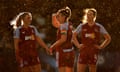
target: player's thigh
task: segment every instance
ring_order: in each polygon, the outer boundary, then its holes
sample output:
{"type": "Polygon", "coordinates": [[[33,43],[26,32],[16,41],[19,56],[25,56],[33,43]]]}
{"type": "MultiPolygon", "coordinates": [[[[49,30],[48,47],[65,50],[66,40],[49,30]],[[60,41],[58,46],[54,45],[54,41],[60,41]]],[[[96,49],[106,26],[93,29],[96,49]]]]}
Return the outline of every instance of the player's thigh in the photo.
{"type": "Polygon", "coordinates": [[[85,72],[86,67],[87,65],[86,64],[82,64],[78,63],[77,66],[77,72],[85,72]]]}
{"type": "Polygon", "coordinates": [[[24,67],[20,68],[20,72],[31,72],[32,71],[30,67],[28,66],[26,67],[24,67]]]}
{"type": "Polygon", "coordinates": [[[65,67],[59,67],[58,70],[58,72],[65,72],[65,67]]]}
{"type": "Polygon", "coordinates": [[[35,65],[32,67],[32,72],[41,72],[41,65],[39,64],[35,65]]]}
{"type": "Polygon", "coordinates": [[[93,64],[90,64],[89,67],[89,72],[96,72],[97,68],[97,66],[93,64]]]}
{"type": "Polygon", "coordinates": [[[73,67],[65,67],[65,72],[74,72],[74,71],[73,67]]]}

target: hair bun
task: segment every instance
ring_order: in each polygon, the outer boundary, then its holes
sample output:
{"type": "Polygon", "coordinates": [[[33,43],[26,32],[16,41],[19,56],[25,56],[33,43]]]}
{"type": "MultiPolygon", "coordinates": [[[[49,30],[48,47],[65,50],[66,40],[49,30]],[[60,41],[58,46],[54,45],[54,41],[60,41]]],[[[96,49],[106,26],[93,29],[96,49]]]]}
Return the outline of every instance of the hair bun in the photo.
{"type": "Polygon", "coordinates": [[[67,17],[70,17],[71,15],[71,10],[68,6],[64,8],[60,10],[59,9],[59,13],[61,13],[67,17]]]}

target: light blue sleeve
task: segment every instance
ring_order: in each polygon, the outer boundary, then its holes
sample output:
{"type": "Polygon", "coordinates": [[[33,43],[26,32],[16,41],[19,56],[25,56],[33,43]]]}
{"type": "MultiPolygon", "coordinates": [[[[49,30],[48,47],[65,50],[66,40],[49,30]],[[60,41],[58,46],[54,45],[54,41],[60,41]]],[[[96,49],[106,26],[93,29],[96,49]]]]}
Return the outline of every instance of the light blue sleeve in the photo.
{"type": "Polygon", "coordinates": [[[33,27],[35,31],[35,35],[38,36],[39,36],[39,33],[36,27],[34,25],[33,27]]]}
{"type": "Polygon", "coordinates": [[[77,34],[81,32],[82,28],[82,25],[84,24],[79,24],[79,26],[73,31],[77,33],[77,34]]]}
{"type": "Polygon", "coordinates": [[[60,30],[68,30],[68,24],[63,24],[60,26],[60,30]]]}
{"type": "Polygon", "coordinates": [[[14,30],[14,36],[12,37],[16,38],[19,38],[20,37],[20,33],[19,28],[18,28],[14,30]]]}
{"type": "Polygon", "coordinates": [[[108,34],[108,33],[105,28],[101,25],[100,26],[100,33],[103,34],[108,34]]]}

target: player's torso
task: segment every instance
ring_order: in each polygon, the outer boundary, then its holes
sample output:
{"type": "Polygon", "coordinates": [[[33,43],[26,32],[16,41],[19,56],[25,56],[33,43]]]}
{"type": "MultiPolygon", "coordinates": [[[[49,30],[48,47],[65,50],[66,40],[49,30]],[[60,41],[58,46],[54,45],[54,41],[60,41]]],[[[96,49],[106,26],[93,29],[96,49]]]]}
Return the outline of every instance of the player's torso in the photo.
{"type": "Polygon", "coordinates": [[[27,41],[34,41],[35,39],[35,32],[34,28],[30,27],[26,28],[21,28],[20,31],[20,40],[27,41]]]}
{"type": "Polygon", "coordinates": [[[98,44],[100,39],[100,27],[95,24],[92,26],[87,25],[89,24],[84,24],[82,27],[81,37],[83,45],[84,44],[89,45],[98,44]]]}
{"type": "Polygon", "coordinates": [[[20,37],[19,48],[21,53],[21,57],[22,56],[26,57],[31,55],[32,56],[37,56],[36,44],[35,35],[35,31],[33,27],[29,27],[27,28],[20,28],[20,37]]]}
{"type": "MultiPolygon", "coordinates": [[[[68,28],[66,36],[67,36],[67,38],[66,42],[63,43],[60,47],[63,49],[71,49],[72,47],[71,38],[72,40],[72,28],[70,24],[66,26],[68,27],[68,28]]],[[[58,41],[61,37],[61,31],[62,30],[58,29],[57,35],[57,39],[58,41]]]]}

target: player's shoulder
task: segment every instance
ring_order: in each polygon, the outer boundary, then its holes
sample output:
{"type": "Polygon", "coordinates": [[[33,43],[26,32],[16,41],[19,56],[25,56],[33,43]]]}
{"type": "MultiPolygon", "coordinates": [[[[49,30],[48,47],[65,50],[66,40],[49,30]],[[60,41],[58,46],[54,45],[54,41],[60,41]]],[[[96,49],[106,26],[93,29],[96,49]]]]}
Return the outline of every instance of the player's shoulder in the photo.
{"type": "Polygon", "coordinates": [[[88,24],[89,23],[81,23],[81,26],[84,26],[88,24]]]}
{"type": "Polygon", "coordinates": [[[61,23],[61,27],[67,27],[69,23],[68,22],[66,22],[62,24],[61,23]]]}
{"type": "Polygon", "coordinates": [[[29,27],[33,28],[37,28],[33,25],[29,25],[29,27]]]}
{"type": "Polygon", "coordinates": [[[60,25],[60,28],[63,29],[67,29],[68,27],[68,22],[64,22],[66,23],[60,25]]]}
{"type": "Polygon", "coordinates": [[[102,24],[96,22],[95,24],[100,27],[102,27],[102,24]]]}
{"type": "Polygon", "coordinates": [[[87,25],[87,23],[81,23],[77,26],[80,27],[82,27],[87,25]]]}
{"type": "Polygon", "coordinates": [[[23,27],[21,26],[20,26],[15,29],[14,30],[16,31],[21,29],[23,27]]]}

